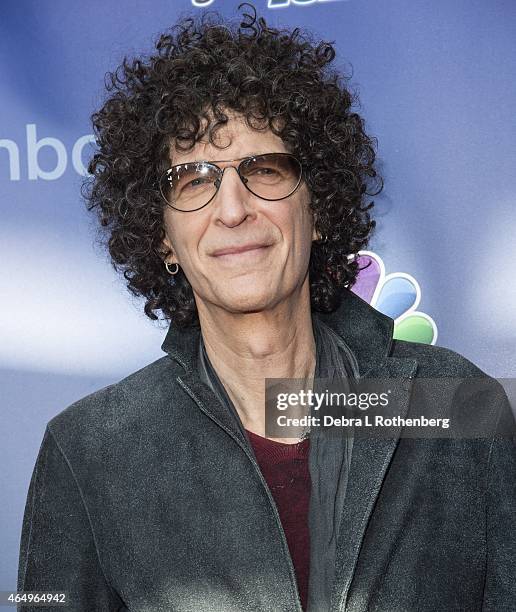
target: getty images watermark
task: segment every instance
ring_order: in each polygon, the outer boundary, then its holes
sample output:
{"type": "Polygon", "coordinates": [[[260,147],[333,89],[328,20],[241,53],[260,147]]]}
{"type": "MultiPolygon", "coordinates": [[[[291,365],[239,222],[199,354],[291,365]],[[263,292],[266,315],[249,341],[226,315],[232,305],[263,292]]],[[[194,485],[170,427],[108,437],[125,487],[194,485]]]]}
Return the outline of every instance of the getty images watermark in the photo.
{"type": "Polygon", "coordinates": [[[511,389],[509,396],[516,397],[516,381],[505,379],[503,385],[495,379],[482,377],[467,378],[381,379],[366,378],[360,379],[316,378],[311,385],[300,379],[265,379],[265,435],[272,438],[300,438],[308,436],[313,429],[324,430],[325,435],[416,438],[483,438],[495,435],[510,436],[515,434],[509,398],[505,389],[511,389]]]}

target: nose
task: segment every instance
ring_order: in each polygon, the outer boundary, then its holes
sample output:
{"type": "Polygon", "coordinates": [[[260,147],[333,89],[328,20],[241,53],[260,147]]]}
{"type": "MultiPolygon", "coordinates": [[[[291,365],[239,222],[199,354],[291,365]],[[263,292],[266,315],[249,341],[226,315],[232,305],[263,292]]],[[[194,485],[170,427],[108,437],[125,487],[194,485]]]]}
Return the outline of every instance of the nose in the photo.
{"type": "Polygon", "coordinates": [[[232,227],[240,224],[252,211],[250,203],[250,193],[245,187],[238,173],[236,167],[232,166],[224,167],[222,176],[217,180],[218,190],[214,204],[215,213],[223,224],[232,227]]]}

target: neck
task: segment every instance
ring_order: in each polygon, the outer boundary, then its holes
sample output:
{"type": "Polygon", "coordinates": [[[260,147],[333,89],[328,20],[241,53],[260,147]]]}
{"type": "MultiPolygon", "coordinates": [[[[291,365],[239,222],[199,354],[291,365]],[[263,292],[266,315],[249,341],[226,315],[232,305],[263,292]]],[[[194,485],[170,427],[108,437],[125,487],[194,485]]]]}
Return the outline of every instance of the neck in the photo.
{"type": "MultiPolygon", "coordinates": [[[[209,359],[235,406],[245,428],[261,436],[265,436],[264,391],[264,378],[293,378],[312,379],[315,371],[315,341],[313,336],[308,279],[297,293],[270,310],[250,313],[232,313],[219,308],[208,308],[203,304],[198,309],[203,339],[209,359]]],[[[298,441],[291,438],[283,441],[292,443],[298,441]]]]}

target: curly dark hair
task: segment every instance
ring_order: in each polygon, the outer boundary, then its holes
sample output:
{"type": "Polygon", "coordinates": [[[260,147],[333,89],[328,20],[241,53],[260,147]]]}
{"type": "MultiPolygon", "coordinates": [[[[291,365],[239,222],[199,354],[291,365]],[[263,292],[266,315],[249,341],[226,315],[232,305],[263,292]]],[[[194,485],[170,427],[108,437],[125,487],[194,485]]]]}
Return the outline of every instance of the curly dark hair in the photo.
{"type": "Polygon", "coordinates": [[[375,224],[368,211],[375,202],[364,202],[365,195],[377,195],[383,188],[383,181],[374,167],[376,139],[365,134],[364,121],[352,108],[359,97],[342,83],[350,78],[330,67],[336,55],[333,43],[313,41],[313,34],[302,29],[271,28],[250,3],[243,3],[242,22],[235,26],[213,11],[187,16],[160,36],[155,45],[157,53],[141,59],[124,59],[115,71],[106,74],[106,88],[110,95],[92,119],[98,149],[87,166],[90,175],[82,187],[88,210],[97,212],[102,246],[108,249],[114,269],[122,273],[132,294],[146,297],[144,312],[156,321],[158,310],[180,327],[200,324],[192,288],[181,268],[173,278],[165,268],[163,212],[166,205],[159,192],[159,178],[170,165],[170,145],[174,137],[182,150],[188,150],[207,133],[212,144],[215,131],[228,121],[227,110],[241,114],[251,128],[264,124],[283,140],[286,149],[300,160],[311,197],[310,207],[319,239],[312,242],[309,269],[311,308],[329,313],[339,306],[342,287],[351,288],[358,273],[357,252],[367,245],[375,224]],[[376,192],[368,193],[369,181],[381,184],[376,192]]]}

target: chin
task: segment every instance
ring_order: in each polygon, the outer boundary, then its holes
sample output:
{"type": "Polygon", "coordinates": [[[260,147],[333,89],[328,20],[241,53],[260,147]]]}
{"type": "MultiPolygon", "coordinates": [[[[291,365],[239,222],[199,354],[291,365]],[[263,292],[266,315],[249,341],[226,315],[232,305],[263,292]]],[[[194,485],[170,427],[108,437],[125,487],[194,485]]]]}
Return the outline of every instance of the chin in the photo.
{"type": "Polygon", "coordinates": [[[248,290],[223,296],[220,302],[222,306],[230,312],[239,313],[250,313],[263,311],[277,303],[277,296],[261,293],[259,294],[254,291],[250,291],[248,286],[248,290]]]}

